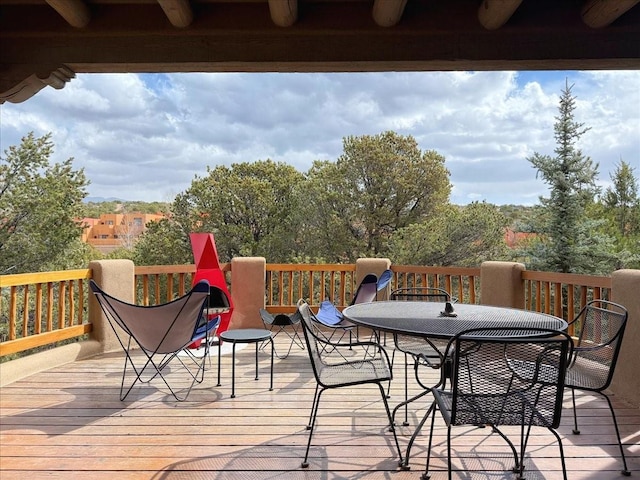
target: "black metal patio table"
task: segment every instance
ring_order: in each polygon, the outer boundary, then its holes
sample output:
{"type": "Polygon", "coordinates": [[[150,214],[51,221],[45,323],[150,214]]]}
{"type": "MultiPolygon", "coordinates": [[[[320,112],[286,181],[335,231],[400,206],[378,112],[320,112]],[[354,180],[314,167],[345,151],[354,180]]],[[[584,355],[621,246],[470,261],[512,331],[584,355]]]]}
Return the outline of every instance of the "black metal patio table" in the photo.
{"type": "Polygon", "coordinates": [[[256,329],[251,328],[247,329],[233,329],[224,331],[219,335],[218,352],[218,381],[217,386],[221,386],[221,346],[223,342],[228,342],[232,343],[232,389],[231,398],[235,398],[235,372],[236,344],[241,343],[249,344],[250,343],[255,343],[255,380],[259,380],[258,361],[258,357],[259,343],[264,342],[268,342],[271,344],[270,385],[269,391],[273,390],[273,373],[274,351],[274,345],[270,330],[264,329],[256,329]]]}
{"type": "MultiPolygon", "coordinates": [[[[411,301],[378,301],[349,306],[342,311],[344,318],[359,326],[388,333],[434,339],[450,339],[461,332],[471,329],[486,329],[510,327],[558,330],[561,331],[567,329],[567,322],[559,317],[542,313],[512,308],[470,304],[453,304],[453,312],[447,313],[446,303],[411,301]]],[[[408,463],[411,448],[430,412],[430,408],[417,426],[408,444],[402,468],[409,469],[408,463]]],[[[393,418],[398,408],[432,391],[428,390],[396,406],[393,412],[393,418]]]]}

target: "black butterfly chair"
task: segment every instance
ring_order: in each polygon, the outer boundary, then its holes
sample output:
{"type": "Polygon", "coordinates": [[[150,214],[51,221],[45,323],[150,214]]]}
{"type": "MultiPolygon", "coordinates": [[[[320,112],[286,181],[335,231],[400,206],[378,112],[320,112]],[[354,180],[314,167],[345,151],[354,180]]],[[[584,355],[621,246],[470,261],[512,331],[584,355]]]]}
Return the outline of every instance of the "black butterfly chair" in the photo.
{"type": "Polygon", "coordinates": [[[616,417],[610,400],[605,391],[609,386],[613,377],[622,342],[628,315],[626,308],[621,305],[606,300],[593,300],[586,305],[569,325],[575,325],[579,331],[573,357],[567,371],[566,382],[566,387],[571,389],[574,419],[574,428],[573,433],[579,434],[576,410],[575,389],[597,393],[607,400],[613,421],[622,458],[623,466],[622,474],[626,476],[631,475],[627,465],[616,417]]]}
{"type": "Polygon", "coordinates": [[[447,427],[448,479],[452,477],[451,432],[453,426],[480,425],[489,426],[507,442],[514,458],[515,464],[512,470],[522,480],[525,454],[532,427],[545,427],[556,437],[559,447],[564,480],[567,476],[562,441],[556,430],[560,424],[565,373],[572,352],[573,342],[565,332],[528,328],[497,328],[489,330],[469,330],[455,336],[449,344],[444,357],[451,361],[451,389],[445,389],[445,383],[449,380],[443,369],[439,387],[431,389],[435,398],[430,408],[432,417],[425,473],[422,478],[429,479],[429,468],[436,410],[440,411],[447,427]],[[520,426],[519,452],[511,440],[499,429],[503,426],[520,426]]]}
{"type": "Polygon", "coordinates": [[[279,354],[274,345],[274,354],[280,359],[284,359],[288,357],[294,344],[303,350],[304,346],[303,341],[298,332],[298,328],[301,318],[300,313],[297,311],[290,316],[285,314],[281,314],[273,315],[265,309],[260,309],[259,312],[265,328],[269,329],[272,333],[272,339],[274,342],[277,335],[283,333],[289,337],[290,341],[287,352],[283,355],[279,354]]]}
{"type": "Polygon", "coordinates": [[[124,400],[138,382],[147,383],[159,376],[177,401],[185,401],[195,383],[202,383],[204,376],[205,362],[209,357],[210,338],[219,324],[219,316],[209,320],[206,313],[210,290],[208,281],[198,282],[189,293],[168,303],[152,306],[144,306],[129,304],[107,294],[91,279],[90,287],[125,353],[125,359],[120,392],[120,400],[124,400]],[[170,364],[180,367],[192,381],[181,396],[169,383],[166,376],[171,369],[170,364]],[[204,354],[200,356],[187,346],[199,341],[204,345],[204,354]],[[125,383],[129,375],[129,383],[125,383]]]}

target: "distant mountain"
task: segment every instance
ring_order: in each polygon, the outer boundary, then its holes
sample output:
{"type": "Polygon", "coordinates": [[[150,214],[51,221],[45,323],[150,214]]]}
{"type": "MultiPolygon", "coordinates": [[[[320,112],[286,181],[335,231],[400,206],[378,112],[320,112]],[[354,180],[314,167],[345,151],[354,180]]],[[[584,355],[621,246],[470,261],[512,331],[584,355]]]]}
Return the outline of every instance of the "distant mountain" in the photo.
{"type": "Polygon", "coordinates": [[[109,198],[101,197],[87,197],[82,201],[85,203],[93,203],[112,202],[116,201],[119,202],[123,202],[124,200],[114,197],[107,197],[109,198]]]}

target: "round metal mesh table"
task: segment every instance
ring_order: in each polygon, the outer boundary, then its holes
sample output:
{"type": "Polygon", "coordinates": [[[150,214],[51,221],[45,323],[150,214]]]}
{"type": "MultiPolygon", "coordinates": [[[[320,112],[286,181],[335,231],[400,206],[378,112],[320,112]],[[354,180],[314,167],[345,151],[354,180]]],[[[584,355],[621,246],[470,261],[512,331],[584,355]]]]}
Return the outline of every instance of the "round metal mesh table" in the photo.
{"type": "MultiPolygon", "coordinates": [[[[455,316],[445,316],[446,303],[418,301],[378,301],[350,306],[343,310],[343,317],[359,326],[399,335],[447,340],[462,332],[472,329],[484,329],[490,335],[500,335],[501,331],[491,329],[510,328],[562,330],[567,329],[567,322],[560,318],[547,314],[511,308],[468,304],[452,304],[455,316]]],[[[408,444],[402,468],[407,469],[412,446],[431,410],[430,407],[417,425],[408,444]]],[[[428,388],[422,392],[396,406],[393,411],[393,419],[399,408],[420,398],[432,390],[428,388]]],[[[451,366],[448,361],[443,362],[445,371],[451,366]]],[[[524,330],[520,333],[526,335],[528,331],[524,330]]]]}
{"type": "Polygon", "coordinates": [[[413,336],[448,339],[465,330],[479,328],[486,329],[508,327],[529,328],[540,328],[558,330],[564,330],[567,326],[566,321],[551,315],[512,308],[465,304],[453,304],[456,313],[455,317],[444,316],[445,304],[434,302],[406,301],[379,301],[350,306],[344,309],[343,314],[345,318],[358,325],[381,331],[413,336]]]}

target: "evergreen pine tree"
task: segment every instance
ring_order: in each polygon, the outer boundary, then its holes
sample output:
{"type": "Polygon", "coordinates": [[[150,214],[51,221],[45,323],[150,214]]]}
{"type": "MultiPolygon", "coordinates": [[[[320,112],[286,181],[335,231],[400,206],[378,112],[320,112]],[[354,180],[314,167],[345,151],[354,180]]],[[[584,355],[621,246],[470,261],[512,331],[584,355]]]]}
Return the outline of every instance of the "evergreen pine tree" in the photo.
{"type": "Polygon", "coordinates": [[[609,263],[610,239],[597,233],[592,221],[587,218],[586,207],[592,202],[599,190],[595,183],[598,173],[598,166],[588,157],[583,155],[577,144],[582,135],[590,129],[575,120],[576,99],[572,93],[572,87],[567,82],[560,96],[559,111],[554,128],[556,144],[555,157],[536,153],[527,159],[537,170],[537,174],[549,187],[549,197],[540,199],[545,215],[542,216],[543,224],[539,230],[540,241],[535,244],[530,256],[534,268],[565,273],[602,273],[609,263]]]}

